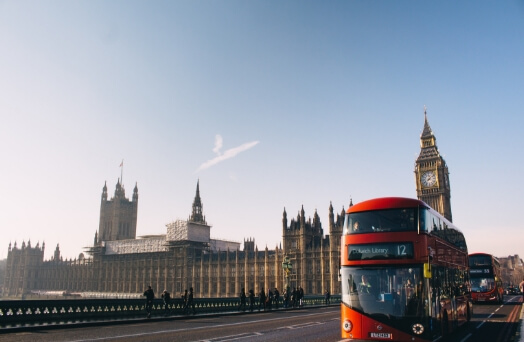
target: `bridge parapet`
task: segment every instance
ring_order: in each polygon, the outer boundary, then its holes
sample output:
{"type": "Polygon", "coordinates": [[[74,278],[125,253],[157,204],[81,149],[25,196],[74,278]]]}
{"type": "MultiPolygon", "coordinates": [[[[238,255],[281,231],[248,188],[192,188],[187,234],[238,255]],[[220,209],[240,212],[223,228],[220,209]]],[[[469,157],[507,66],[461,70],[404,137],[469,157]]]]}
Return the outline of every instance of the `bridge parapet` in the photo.
{"type": "MultiPolygon", "coordinates": [[[[145,317],[145,299],[61,299],[59,300],[8,300],[0,301],[0,328],[51,325],[114,320],[122,320],[145,317]]],[[[196,314],[209,314],[238,312],[240,298],[234,297],[229,298],[195,298],[194,301],[196,314]]],[[[184,304],[182,298],[174,298],[168,306],[168,316],[184,316],[184,304]]],[[[325,305],[325,296],[305,296],[303,300],[303,306],[310,306],[325,305]]],[[[154,299],[152,311],[152,316],[164,316],[166,312],[162,299],[154,299]]],[[[332,295],[330,303],[340,303],[340,296],[332,295]]],[[[279,309],[283,309],[283,301],[279,300],[279,309]]],[[[258,297],[254,305],[258,309],[258,297]]]]}

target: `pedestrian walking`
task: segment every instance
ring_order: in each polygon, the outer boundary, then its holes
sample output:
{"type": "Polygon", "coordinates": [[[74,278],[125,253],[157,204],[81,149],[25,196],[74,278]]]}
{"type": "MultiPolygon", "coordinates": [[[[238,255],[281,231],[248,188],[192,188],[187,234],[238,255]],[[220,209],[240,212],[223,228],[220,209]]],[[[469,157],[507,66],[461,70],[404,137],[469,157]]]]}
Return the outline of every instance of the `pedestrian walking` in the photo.
{"type": "Polygon", "coordinates": [[[153,304],[154,296],[154,291],[153,291],[151,286],[148,286],[148,288],[144,293],[143,295],[146,297],[146,305],[145,307],[147,315],[147,318],[150,318],[153,304]]]}
{"type": "Polygon", "coordinates": [[[284,307],[287,308],[290,306],[291,302],[291,291],[290,286],[287,286],[284,293],[284,307]]]}
{"type": "Polygon", "coordinates": [[[186,315],[187,315],[188,307],[188,291],[186,288],[185,291],[183,295],[181,296],[183,303],[183,314],[186,315]]]}
{"type": "Polygon", "coordinates": [[[272,310],[272,306],[274,297],[274,293],[272,292],[271,288],[268,288],[267,294],[266,297],[266,306],[267,310],[272,310]]]}
{"type": "Polygon", "coordinates": [[[275,308],[278,309],[280,297],[280,294],[277,288],[275,286],[274,292],[274,296],[275,308]]]}
{"type": "Polygon", "coordinates": [[[259,304],[258,311],[262,310],[261,309],[265,310],[266,301],[266,297],[264,289],[262,288],[259,294],[259,304]]]}
{"type": "Polygon", "coordinates": [[[191,310],[193,315],[195,315],[196,311],[195,313],[194,296],[193,289],[194,288],[190,287],[189,294],[188,293],[187,308],[189,314],[189,310],[191,310]]]}
{"type": "Polygon", "coordinates": [[[519,288],[523,297],[523,303],[524,301],[524,277],[521,283],[520,281],[519,288]]]}
{"type": "Polygon", "coordinates": [[[243,288],[241,289],[240,298],[240,302],[239,309],[237,310],[241,311],[241,310],[245,312],[246,308],[246,298],[245,289],[243,288]]]}
{"type": "Polygon", "coordinates": [[[249,308],[250,312],[253,312],[255,301],[255,296],[254,291],[255,290],[251,289],[249,291],[249,308]]]}
{"type": "Polygon", "coordinates": [[[171,298],[170,293],[166,290],[164,290],[161,296],[162,300],[163,298],[164,308],[164,313],[167,317],[169,315],[170,311],[169,305],[170,305],[171,298]]]}
{"type": "Polygon", "coordinates": [[[325,304],[328,305],[330,304],[330,292],[328,289],[325,294],[325,304]]]}

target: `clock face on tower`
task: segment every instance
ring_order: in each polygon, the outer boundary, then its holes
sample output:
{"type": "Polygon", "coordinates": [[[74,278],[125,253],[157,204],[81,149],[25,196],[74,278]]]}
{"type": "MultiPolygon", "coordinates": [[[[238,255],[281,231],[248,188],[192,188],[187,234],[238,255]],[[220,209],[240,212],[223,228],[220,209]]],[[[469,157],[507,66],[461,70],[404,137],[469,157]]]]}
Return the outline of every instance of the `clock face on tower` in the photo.
{"type": "Polygon", "coordinates": [[[436,183],[436,175],[434,171],[428,171],[424,173],[423,173],[421,177],[421,182],[424,187],[431,187],[435,185],[436,183]]]}

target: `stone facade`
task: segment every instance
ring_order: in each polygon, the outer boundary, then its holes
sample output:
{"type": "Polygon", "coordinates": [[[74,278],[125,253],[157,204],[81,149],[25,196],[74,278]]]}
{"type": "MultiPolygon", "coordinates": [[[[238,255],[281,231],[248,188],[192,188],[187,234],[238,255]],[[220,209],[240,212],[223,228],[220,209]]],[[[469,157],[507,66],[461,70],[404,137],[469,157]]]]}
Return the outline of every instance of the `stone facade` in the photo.
{"type": "Polygon", "coordinates": [[[278,288],[282,291],[285,285],[302,286],[307,294],[340,293],[338,275],[340,252],[339,244],[344,217],[344,209],[336,217],[330,204],[329,229],[330,235],[324,236],[320,219],[315,211],[313,220],[306,219],[304,209],[288,224],[285,209],[283,216],[283,248],[258,250],[253,239],[244,240],[244,247],[241,251],[239,242],[210,239],[210,227],[205,220],[198,182],[192,213],[187,221],[180,220],[167,224],[167,234],[135,238],[136,228],[138,189],[135,184],[132,201],[126,198],[123,186],[118,180],[113,199],[107,200],[107,185],[103,186],[99,229],[94,238],[93,245],[87,248],[89,257],[80,256],[73,260],[62,260],[58,244],[51,260],[44,260],[45,244],[33,246],[23,243],[21,247],[9,245],[3,295],[9,297],[19,297],[34,291],[100,292],[125,294],[142,293],[149,283],[158,294],[165,289],[177,295],[192,286],[197,297],[226,297],[237,296],[242,288],[251,289],[258,293],[262,288],[278,288]],[[293,267],[287,279],[282,266],[284,255],[288,257],[293,267]]]}
{"type": "Polygon", "coordinates": [[[128,239],[134,239],[136,234],[138,203],[138,189],[136,184],[133,193],[132,202],[125,197],[125,190],[119,180],[116,186],[114,197],[110,200],[107,199],[107,186],[104,184],[102,195],[98,238],[102,241],[110,241],[128,239]]]}
{"type": "Polygon", "coordinates": [[[511,255],[506,257],[500,257],[498,258],[501,265],[502,275],[502,279],[504,288],[508,287],[519,286],[520,282],[524,279],[524,263],[519,255],[511,255]]]}

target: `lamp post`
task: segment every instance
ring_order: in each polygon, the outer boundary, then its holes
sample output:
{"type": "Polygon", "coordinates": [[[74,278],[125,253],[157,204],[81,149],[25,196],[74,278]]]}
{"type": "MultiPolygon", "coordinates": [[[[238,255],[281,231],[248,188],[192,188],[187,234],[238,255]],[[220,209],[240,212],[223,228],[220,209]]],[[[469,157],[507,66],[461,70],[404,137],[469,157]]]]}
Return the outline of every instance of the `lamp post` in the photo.
{"type": "Polygon", "coordinates": [[[289,286],[289,273],[290,273],[292,269],[292,265],[288,256],[286,254],[282,263],[282,267],[285,273],[286,279],[286,290],[289,286]]]}

